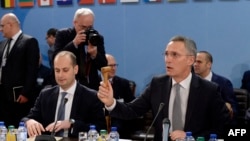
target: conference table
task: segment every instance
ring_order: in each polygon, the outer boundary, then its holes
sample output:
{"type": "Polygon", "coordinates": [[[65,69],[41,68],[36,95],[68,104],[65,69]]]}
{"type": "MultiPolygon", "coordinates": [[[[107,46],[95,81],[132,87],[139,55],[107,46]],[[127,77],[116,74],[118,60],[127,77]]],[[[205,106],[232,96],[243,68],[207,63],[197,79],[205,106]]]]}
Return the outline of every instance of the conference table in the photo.
{"type": "MultiPolygon", "coordinates": [[[[59,141],[78,141],[78,138],[66,137],[56,137],[56,140],[59,141]]],[[[131,141],[133,140],[127,139],[119,139],[119,141],[131,141]]],[[[26,141],[35,141],[35,140],[34,136],[33,138],[28,138],[28,140],[26,141]]]]}

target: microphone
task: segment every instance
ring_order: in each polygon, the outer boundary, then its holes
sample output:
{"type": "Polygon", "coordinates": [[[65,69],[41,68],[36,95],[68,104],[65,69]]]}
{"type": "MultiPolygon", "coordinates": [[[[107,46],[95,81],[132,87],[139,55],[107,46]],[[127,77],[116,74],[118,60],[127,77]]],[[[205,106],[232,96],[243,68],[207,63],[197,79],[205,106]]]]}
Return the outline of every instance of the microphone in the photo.
{"type": "MultiPolygon", "coordinates": [[[[55,127],[57,123],[58,120],[56,120],[54,126],[53,127],[53,131],[52,129],[51,135],[40,135],[36,136],[35,141],[56,141],[55,134],[55,127]]],[[[63,102],[64,106],[66,106],[64,105],[68,102],[68,98],[64,98],[64,104],[63,102]]]]}
{"type": "Polygon", "coordinates": [[[154,118],[150,126],[147,131],[145,136],[144,141],[148,140],[147,139],[148,134],[152,127],[155,122],[156,119],[163,108],[165,104],[163,103],[164,102],[160,103],[157,113],[154,118]]]}
{"type": "Polygon", "coordinates": [[[163,121],[163,141],[168,141],[169,133],[170,124],[170,120],[168,118],[164,118],[163,121]]]}

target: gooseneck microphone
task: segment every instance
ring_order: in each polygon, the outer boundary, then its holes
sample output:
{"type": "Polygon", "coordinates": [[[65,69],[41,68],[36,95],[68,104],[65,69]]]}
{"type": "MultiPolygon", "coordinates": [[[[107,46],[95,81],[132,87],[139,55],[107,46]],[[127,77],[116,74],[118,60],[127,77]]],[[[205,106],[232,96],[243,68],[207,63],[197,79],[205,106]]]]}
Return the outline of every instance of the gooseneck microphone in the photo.
{"type": "MultiPolygon", "coordinates": [[[[51,135],[40,135],[36,136],[35,141],[56,141],[55,134],[55,127],[57,123],[58,120],[56,120],[54,126],[53,127],[53,131],[52,129],[51,135]]],[[[69,98],[64,98],[64,107],[66,103],[67,103],[68,99],[69,98]]]]}
{"type": "Polygon", "coordinates": [[[170,124],[170,120],[168,118],[164,118],[163,121],[162,125],[163,123],[163,141],[168,141],[169,134],[170,124]]]}
{"type": "Polygon", "coordinates": [[[152,127],[155,122],[155,121],[157,118],[159,114],[163,108],[165,104],[164,103],[160,103],[157,113],[154,118],[146,133],[144,140],[144,141],[148,140],[147,139],[148,134],[152,127]]]}

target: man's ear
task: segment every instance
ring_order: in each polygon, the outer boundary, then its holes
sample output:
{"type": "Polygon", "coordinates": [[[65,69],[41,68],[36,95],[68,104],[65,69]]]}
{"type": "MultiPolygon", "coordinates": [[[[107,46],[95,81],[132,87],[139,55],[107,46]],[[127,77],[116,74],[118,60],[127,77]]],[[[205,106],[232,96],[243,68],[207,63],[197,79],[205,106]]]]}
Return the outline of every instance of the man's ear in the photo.
{"type": "Polygon", "coordinates": [[[79,69],[78,65],[75,65],[74,68],[74,73],[77,74],[79,69]]]}

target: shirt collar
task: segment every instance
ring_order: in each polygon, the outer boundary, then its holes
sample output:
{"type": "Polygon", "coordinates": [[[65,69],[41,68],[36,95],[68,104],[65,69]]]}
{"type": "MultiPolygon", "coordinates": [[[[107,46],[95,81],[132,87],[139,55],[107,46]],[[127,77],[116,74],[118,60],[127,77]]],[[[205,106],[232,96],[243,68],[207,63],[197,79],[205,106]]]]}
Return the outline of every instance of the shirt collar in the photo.
{"type": "Polygon", "coordinates": [[[210,70],[210,72],[204,79],[208,80],[209,81],[213,80],[212,79],[212,72],[210,70]]]}
{"type": "MultiPolygon", "coordinates": [[[[186,78],[179,83],[182,87],[186,89],[189,88],[191,82],[192,74],[191,72],[186,78]]],[[[172,78],[172,86],[174,86],[177,82],[172,78]]]]}
{"type": "Polygon", "coordinates": [[[64,91],[60,86],[60,88],[59,92],[61,93],[62,92],[66,92],[71,95],[73,96],[76,89],[76,84],[77,84],[76,80],[75,80],[73,85],[66,91],[64,91]]]}
{"type": "Polygon", "coordinates": [[[12,40],[16,41],[22,32],[20,29],[12,38],[12,40]]]}

